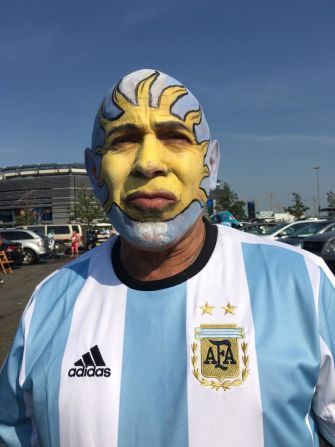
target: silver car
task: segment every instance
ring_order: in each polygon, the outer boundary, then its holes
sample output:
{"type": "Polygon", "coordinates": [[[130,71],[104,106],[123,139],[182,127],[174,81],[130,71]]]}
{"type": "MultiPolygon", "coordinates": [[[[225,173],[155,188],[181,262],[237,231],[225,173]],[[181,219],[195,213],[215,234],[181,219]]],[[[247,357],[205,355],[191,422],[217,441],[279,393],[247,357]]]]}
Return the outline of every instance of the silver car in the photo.
{"type": "Polygon", "coordinates": [[[330,231],[325,233],[312,236],[305,239],[302,244],[302,248],[315,254],[322,257],[334,274],[335,272],[335,231],[330,231]]]}
{"type": "Polygon", "coordinates": [[[288,237],[292,234],[298,230],[304,228],[308,223],[315,222],[326,221],[326,219],[305,219],[303,220],[298,220],[290,223],[286,222],[280,224],[275,227],[269,229],[262,237],[274,240],[278,240],[284,237],[288,237]]]}
{"type": "Polygon", "coordinates": [[[303,242],[306,238],[314,235],[326,233],[326,232],[335,231],[335,221],[333,220],[325,221],[319,221],[311,222],[307,224],[303,227],[295,231],[288,237],[281,237],[280,241],[294,246],[301,247],[303,242]]]}
{"type": "Polygon", "coordinates": [[[47,240],[36,233],[32,231],[20,229],[0,229],[0,236],[5,239],[15,242],[21,242],[24,253],[24,258],[22,262],[23,265],[30,265],[38,261],[42,257],[47,256],[50,252],[49,246],[47,240]]]}

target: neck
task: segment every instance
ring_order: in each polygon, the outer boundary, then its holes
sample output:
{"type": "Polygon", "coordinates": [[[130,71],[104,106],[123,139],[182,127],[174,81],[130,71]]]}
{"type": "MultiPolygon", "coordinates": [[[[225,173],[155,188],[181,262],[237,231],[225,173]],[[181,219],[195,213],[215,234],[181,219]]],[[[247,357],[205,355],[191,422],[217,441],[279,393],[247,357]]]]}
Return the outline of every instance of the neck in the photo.
{"type": "Polygon", "coordinates": [[[164,279],[175,275],[183,271],[193,263],[199,254],[203,246],[206,234],[204,223],[200,217],[187,233],[174,246],[159,251],[147,250],[135,246],[131,244],[123,238],[121,238],[120,255],[122,265],[129,275],[135,279],[142,281],[150,281],[164,279]]]}

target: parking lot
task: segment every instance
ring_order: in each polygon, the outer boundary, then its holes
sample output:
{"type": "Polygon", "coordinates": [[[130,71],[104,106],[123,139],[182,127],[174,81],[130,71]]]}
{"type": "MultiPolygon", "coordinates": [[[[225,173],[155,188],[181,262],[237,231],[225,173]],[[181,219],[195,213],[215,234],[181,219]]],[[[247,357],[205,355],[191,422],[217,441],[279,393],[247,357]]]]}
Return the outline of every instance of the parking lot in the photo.
{"type": "Polygon", "coordinates": [[[2,364],[8,351],[24,308],[37,284],[45,277],[72,259],[68,255],[57,259],[51,259],[43,260],[36,264],[29,266],[23,266],[14,268],[12,274],[2,275],[0,277],[4,279],[5,283],[0,286],[0,365],[2,364]]]}

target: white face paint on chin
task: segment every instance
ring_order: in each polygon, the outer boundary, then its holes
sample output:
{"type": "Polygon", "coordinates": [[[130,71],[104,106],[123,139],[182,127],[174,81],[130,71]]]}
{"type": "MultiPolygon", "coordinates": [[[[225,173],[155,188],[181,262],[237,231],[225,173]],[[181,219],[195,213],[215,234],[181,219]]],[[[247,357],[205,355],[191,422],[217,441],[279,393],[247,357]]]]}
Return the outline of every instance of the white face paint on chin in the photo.
{"type": "Polygon", "coordinates": [[[168,231],[168,224],[164,222],[134,222],[134,227],[136,227],[136,231],[140,239],[146,244],[153,246],[163,246],[169,242],[168,231]]]}
{"type": "Polygon", "coordinates": [[[183,237],[194,224],[202,213],[202,208],[198,202],[193,202],[186,210],[172,220],[165,222],[139,222],[131,219],[117,207],[113,205],[109,214],[110,220],[116,229],[128,242],[137,247],[149,250],[160,249],[171,247],[183,238],[183,237]]]}

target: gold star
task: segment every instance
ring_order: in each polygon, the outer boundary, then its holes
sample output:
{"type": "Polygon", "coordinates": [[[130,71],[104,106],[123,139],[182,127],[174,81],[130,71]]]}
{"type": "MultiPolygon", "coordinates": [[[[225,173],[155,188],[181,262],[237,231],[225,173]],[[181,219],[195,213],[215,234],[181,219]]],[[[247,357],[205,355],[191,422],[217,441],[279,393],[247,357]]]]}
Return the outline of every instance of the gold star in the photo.
{"type": "Polygon", "coordinates": [[[215,307],[216,306],[213,306],[209,305],[207,301],[206,301],[205,305],[199,307],[202,309],[202,315],[207,314],[205,313],[212,315],[212,312],[215,307]]]}
{"type": "Polygon", "coordinates": [[[232,305],[228,302],[226,306],[222,306],[222,308],[225,312],[225,316],[227,314],[229,314],[235,315],[235,309],[239,306],[234,306],[232,305]]]}

